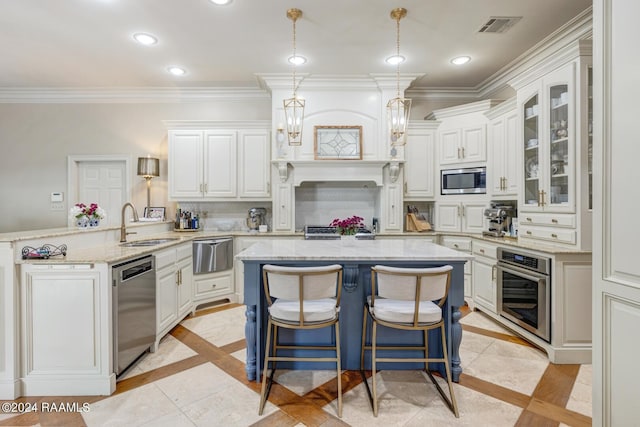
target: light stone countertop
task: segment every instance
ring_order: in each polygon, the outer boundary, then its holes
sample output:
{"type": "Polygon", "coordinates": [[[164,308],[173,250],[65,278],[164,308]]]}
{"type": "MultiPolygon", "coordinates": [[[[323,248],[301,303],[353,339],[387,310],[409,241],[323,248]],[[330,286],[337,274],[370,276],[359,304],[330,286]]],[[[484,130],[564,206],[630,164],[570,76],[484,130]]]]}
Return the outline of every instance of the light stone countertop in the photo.
{"type": "Polygon", "coordinates": [[[237,254],[236,258],[243,261],[258,260],[364,260],[450,260],[469,261],[473,259],[472,255],[451,249],[426,241],[414,239],[389,239],[352,241],[342,240],[292,240],[271,240],[257,243],[237,254]]]}
{"type": "MultiPolygon", "coordinates": [[[[145,247],[122,247],[119,242],[115,241],[89,247],[75,248],[75,245],[68,245],[67,255],[63,257],[54,257],[44,260],[19,260],[18,263],[115,263],[132,258],[146,255],[186,242],[198,239],[227,236],[236,237],[279,238],[274,240],[281,241],[285,238],[290,237],[301,245],[313,245],[319,241],[304,241],[302,232],[273,232],[261,233],[238,230],[231,231],[201,230],[197,232],[179,232],[171,231],[171,226],[167,225],[168,231],[164,232],[138,236],[127,239],[130,241],[163,238],[177,238],[162,244],[145,247]]],[[[436,237],[442,235],[478,239],[500,245],[533,250],[551,254],[587,254],[591,252],[569,248],[547,245],[537,242],[520,239],[488,237],[476,234],[460,233],[445,233],[433,231],[425,233],[408,232],[404,233],[379,233],[380,238],[372,242],[397,240],[405,240],[414,244],[424,242],[420,237],[436,237]]],[[[80,230],[70,227],[7,233],[0,234],[0,242],[18,242],[38,239],[61,238],[68,236],[88,236],[95,232],[108,231],[119,233],[119,227],[98,227],[93,230],[80,230]]],[[[150,223],[127,224],[127,230],[142,226],[150,225],[150,223]]],[[[345,249],[344,256],[348,255],[357,249],[349,250],[345,249]]],[[[367,241],[356,241],[362,247],[367,241]]],[[[340,240],[327,241],[336,245],[340,240]]]]}

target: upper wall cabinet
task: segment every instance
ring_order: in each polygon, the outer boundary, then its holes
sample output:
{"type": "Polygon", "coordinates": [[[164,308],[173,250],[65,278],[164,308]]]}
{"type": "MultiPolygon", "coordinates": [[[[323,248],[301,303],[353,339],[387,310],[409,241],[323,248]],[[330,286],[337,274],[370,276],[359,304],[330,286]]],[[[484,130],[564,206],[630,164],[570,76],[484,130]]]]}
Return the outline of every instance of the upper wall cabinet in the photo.
{"type": "Polygon", "coordinates": [[[168,158],[169,184],[169,199],[179,201],[210,200],[262,200],[270,198],[270,134],[268,128],[231,128],[221,126],[217,128],[205,129],[169,129],[169,154],[168,158]]]}
{"type": "Polygon", "coordinates": [[[498,199],[507,197],[516,199],[518,193],[519,185],[518,169],[519,165],[518,156],[518,135],[519,131],[518,120],[518,113],[515,96],[484,113],[490,120],[488,127],[488,150],[487,173],[487,189],[491,197],[498,199]]]}
{"type": "Polygon", "coordinates": [[[520,237],[551,241],[555,243],[575,245],[582,249],[591,249],[591,212],[589,208],[588,185],[588,144],[589,140],[588,119],[588,88],[589,84],[588,73],[591,62],[591,47],[588,41],[579,43],[575,59],[549,71],[539,78],[517,89],[517,101],[521,125],[519,139],[519,154],[522,171],[522,190],[519,197],[520,237]]]}
{"type": "Polygon", "coordinates": [[[404,196],[405,200],[414,200],[428,198],[433,198],[435,195],[435,180],[436,172],[434,158],[435,150],[436,132],[439,122],[435,121],[426,121],[422,122],[410,122],[408,128],[407,143],[404,147],[405,152],[404,173],[404,196]]]}
{"type": "Polygon", "coordinates": [[[487,142],[486,138],[488,118],[483,113],[500,102],[495,100],[485,100],[459,106],[435,110],[430,117],[442,121],[438,131],[438,151],[439,165],[444,166],[473,163],[478,164],[486,163],[487,158],[487,142]]]}

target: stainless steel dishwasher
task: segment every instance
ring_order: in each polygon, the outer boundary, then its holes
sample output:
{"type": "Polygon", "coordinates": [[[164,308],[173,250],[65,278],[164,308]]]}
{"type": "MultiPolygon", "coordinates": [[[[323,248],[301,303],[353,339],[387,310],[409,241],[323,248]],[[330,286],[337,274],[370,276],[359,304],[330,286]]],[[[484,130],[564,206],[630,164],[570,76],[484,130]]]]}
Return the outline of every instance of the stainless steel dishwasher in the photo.
{"type": "Polygon", "coordinates": [[[233,268],[233,237],[226,237],[224,238],[215,238],[203,240],[193,240],[193,272],[195,275],[223,271],[233,268]]]}
{"type": "Polygon", "coordinates": [[[113,296],[113,347],[114,369],[117,376],[121,373],[149,348],[154,344],[156,333],[156,287],[155,258],[150,255],[112,266],[113,296]]]}

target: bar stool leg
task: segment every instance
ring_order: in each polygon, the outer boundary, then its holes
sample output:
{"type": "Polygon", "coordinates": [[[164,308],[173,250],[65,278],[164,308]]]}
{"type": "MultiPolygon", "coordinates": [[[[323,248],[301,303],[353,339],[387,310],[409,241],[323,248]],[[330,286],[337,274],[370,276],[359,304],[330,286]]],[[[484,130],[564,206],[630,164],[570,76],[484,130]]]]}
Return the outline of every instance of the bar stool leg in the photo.
{"type": "Polygon", "coordinates": [[[440,326],[441,332],[443,354],[445,362],[445,368],[449,389],[452,407],[452,409],[456,418],[459,418],[459,414],[456,401],[455,396],[453,389],[453,385],[451,377],[450,368],[450,364],[447,350],[447,346],[445,336],[445,332],[444,323],[440,326]]]}
{"type": "Polygon", "coordinates": [[[377,328],[377,323],[374,319],[372,322],[372,339],[371,343],[372,351],[371,349],[372,367],[372,374],[373,396],[373,407],[374,417],[378,417],[378,409],[377,388],[376,373],[377,369],[376,364],[376,357],[377,359],[376,350],[377,328]]]}
{"type": "Polygon", "coordinates": [[[335,325],[336,346],[336,354],[337,376],[338,400],[338,417],[341,418],[342,416],[342,404],[343,406],[342,397],[342,391],[341,368],[341,358],[340,341],[340,337],[339,322],[336,322],[335,325]]]}
{"type": "Polygon", "coordinates": [[[266,345],[265,352],[264,362],[262,374],[261,399],[259,409],[259,415],[263,414],[264,407],[266,403],[267,393],[267,379],[268,369],[269,355],[271,343],[271,334],[272,324],[269,318],[267,329],[266,345]]]}

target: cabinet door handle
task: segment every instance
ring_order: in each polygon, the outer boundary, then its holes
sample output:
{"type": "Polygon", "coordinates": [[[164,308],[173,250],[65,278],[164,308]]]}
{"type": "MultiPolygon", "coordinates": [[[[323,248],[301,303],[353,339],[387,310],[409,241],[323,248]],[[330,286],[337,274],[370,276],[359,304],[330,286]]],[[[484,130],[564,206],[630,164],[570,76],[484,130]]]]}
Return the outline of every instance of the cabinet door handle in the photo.
{"type": "Polygon", "coordinates": [[[552,232],[551,237],[556,238],[558,237],[557,234],[553,233],[552,232]]]}
{"type": "Polygon", "coordinates": [[[525,219],[529,222],[532,222],[532,218],[528,217],[525,219]]]}
{"type": "Polygon", "coordinates": [[[179,274],[181,272],[177,271],[176,271],[175,275],[175,279],[176,285],[180,285],[179,274]]]}
{"type": "Polygon", "coordinates": [[[465,149],[464,147],[460,150],[462,150],[462,158],[465,158],[465,149]]]}
{"type": "Polygon", "coordinates": [[[545,201],[545,196],[546,192],[543,190],[541,190],[541,198],[542,200],[541,205],[544,206],[545,206],[546,202],[545,201]]]}
{"type": "Polygon", "coordinates": [[[492,267],[492,281],[496,279],[497,265],[494,264],[492,267]]]}
{"type": "Polygon", "coordinates": [[[404,192],[406,195],[407,191],[407,183],[405,180],[404,185],[404,192]]]}
{"type": "Polygon", "coordinates": [[[551,221],[552,223],[557,224],[558,222],[558,220],[554,218],[552,218],[551,221]]]}
{"type": "Polygon", "coordinates": [[[462,212],[462,217],[466,216],[465,215],[465,212],[466,208],[464,205],[461,210],[462,212]]]}
{"type": "Polygon", "coordinates": [[[484,249],[480,249],[479,252],[483,254],[485,253],[485,250],[484,249]]]}
{"type": "Polygon", "coordinates": [[[204,192],[207,193],[208,191],[208,185],[206,182],[204,185],[204,192]]]}
{"type": "Polygon", "coordinates": [[[211,288],[214,289],[217,287],[217,284],[212,284],[211,288]]]}
{"type": "Polygon", "coordinates": [[[533,233],[529,230],[527,230],[526,233],[527,235],[531,235],[533,233]]]}
{"type": "Polygon", "coordinates": [[[459,216],[461,216],[460,210],[460,206],[457,206],[457,216],[461,217],[459,216]]]}
{"type": "Polygon", "coordinates": [[[200,192],[202,193],[204,192],[203,188],[203,184],[201,183],[199,186],[200,192]]]}
{"type": "Polygon", "coordinates": [[[459,248],[458,244],[456,244],[452,245],[456,248],[459,248]]]}

